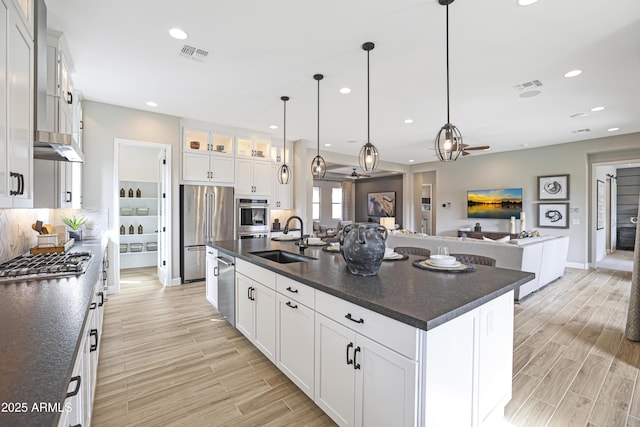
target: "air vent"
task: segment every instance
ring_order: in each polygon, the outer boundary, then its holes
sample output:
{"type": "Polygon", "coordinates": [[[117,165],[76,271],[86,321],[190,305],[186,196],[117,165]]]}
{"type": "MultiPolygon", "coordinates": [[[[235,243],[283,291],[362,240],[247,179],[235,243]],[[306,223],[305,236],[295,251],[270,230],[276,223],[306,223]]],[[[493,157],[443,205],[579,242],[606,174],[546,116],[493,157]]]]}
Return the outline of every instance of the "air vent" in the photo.
{"type": "Polygon", "coordinates": [[[189,58],[200,61],[204,61],[208,58],[209,52],[206,50],[192,46],[188,45],[184,45],[180,51],[180,55],[189,58]]]}
{"type": "Polygon", "coordinates": [[[586,128],[584,129],[573,130],[572,133],[575,134],[586,133],[590,132],[590,129],[586,128]]]}
{"type": "Polygon", "coordinates": [[[527,82],[514,86],[514,88],[517,92],[521,92],[530,90],[541,87],[543,86],[541,82],[538,80],[532,80],[534,81],[527,82]]]}

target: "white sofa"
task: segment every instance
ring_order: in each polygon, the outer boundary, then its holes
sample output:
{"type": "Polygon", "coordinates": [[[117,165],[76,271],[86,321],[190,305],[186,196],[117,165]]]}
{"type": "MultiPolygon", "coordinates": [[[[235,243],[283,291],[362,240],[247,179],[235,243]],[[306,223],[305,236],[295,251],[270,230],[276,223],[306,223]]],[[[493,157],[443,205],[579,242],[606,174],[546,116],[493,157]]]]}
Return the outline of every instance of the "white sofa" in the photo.
{"type": "Polygon", "coordinates": [[[547,236],[517,239],[502,243],[469,238],[460,238],[444,236],[430,236],[395,232],[389,235],[387,241],[387,247],[408,246],[427,248],[435,254],[438,246],[447,246],[450,253],[461,253],[483,255],[496,259],[496,267],[519,270],[535,273],[535,278],[529,282],[516,289],[515,296],[516,301],[519,301],[527,295],[538,290],[563,275],[567,256],[569,240],[568,236],[555,237],[547,236]]]}

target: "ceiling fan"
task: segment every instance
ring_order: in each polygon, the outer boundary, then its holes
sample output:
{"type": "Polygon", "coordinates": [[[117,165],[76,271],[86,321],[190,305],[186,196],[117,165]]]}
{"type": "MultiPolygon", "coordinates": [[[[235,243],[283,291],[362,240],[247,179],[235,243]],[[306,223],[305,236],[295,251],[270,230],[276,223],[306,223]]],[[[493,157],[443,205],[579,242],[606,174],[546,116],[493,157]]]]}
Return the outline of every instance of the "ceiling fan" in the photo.
{"type": "Polygon", "coordinates": [[[349,177],[353,179],[357,179],[363,177],[367,178],[370,177],[371,177],[371,175],[365,174],[361,174],[357,172],[355,167],[354,166],[353,170],[349,176],[349,177]]]}
{"type": "MultiPolygon", "coordinates": [[[[487,145],[481,146],[469,146],[469,144],[464,144],[463,142],[462,147],[462,155],[465,156],[472,154],[468,151],[487,151],[491,149],[491,147],[487,145]]],[[[455,145],[454,143],[454,150],[457,149],[457,141],[455,145]]]]}

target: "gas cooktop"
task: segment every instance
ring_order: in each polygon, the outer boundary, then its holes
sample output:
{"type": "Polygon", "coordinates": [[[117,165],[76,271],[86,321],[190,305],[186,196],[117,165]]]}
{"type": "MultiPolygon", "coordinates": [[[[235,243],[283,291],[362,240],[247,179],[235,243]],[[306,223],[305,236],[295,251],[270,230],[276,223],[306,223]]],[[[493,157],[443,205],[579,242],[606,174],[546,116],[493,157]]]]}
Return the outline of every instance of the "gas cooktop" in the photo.
{"type": "Polygon", "coordinates": [[[86,270],[90,262],[93,255],[89,252],[69,252],[65,253],[56,253],[32,255],[28,254],[22,255],[0,264],[0,282],[23,280],[44,279],[83,274],[86,270]]]}

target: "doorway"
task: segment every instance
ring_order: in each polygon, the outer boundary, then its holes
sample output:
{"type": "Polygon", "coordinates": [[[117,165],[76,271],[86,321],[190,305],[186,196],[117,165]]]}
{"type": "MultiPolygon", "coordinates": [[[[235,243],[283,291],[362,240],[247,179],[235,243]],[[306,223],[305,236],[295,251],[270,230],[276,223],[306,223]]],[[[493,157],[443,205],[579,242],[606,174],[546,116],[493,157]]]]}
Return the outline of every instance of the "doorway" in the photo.
{"type": "Polygon", "coordinates": [[[154,272],[160,282],[165,286],[170,285],[171,271],[170,255],[171,251],[171,236],[169,224],[171,224],[171,188],[170,184],[171,172],[171,145],[150,142],[119,139],[115,139],[114,172],[114,211],[115,222],[119,235],[118,240],[119,252],[114,261],[116,292],[120,290],[121,277],[121,273],[131,269],[147,268],[154,272]]]}

